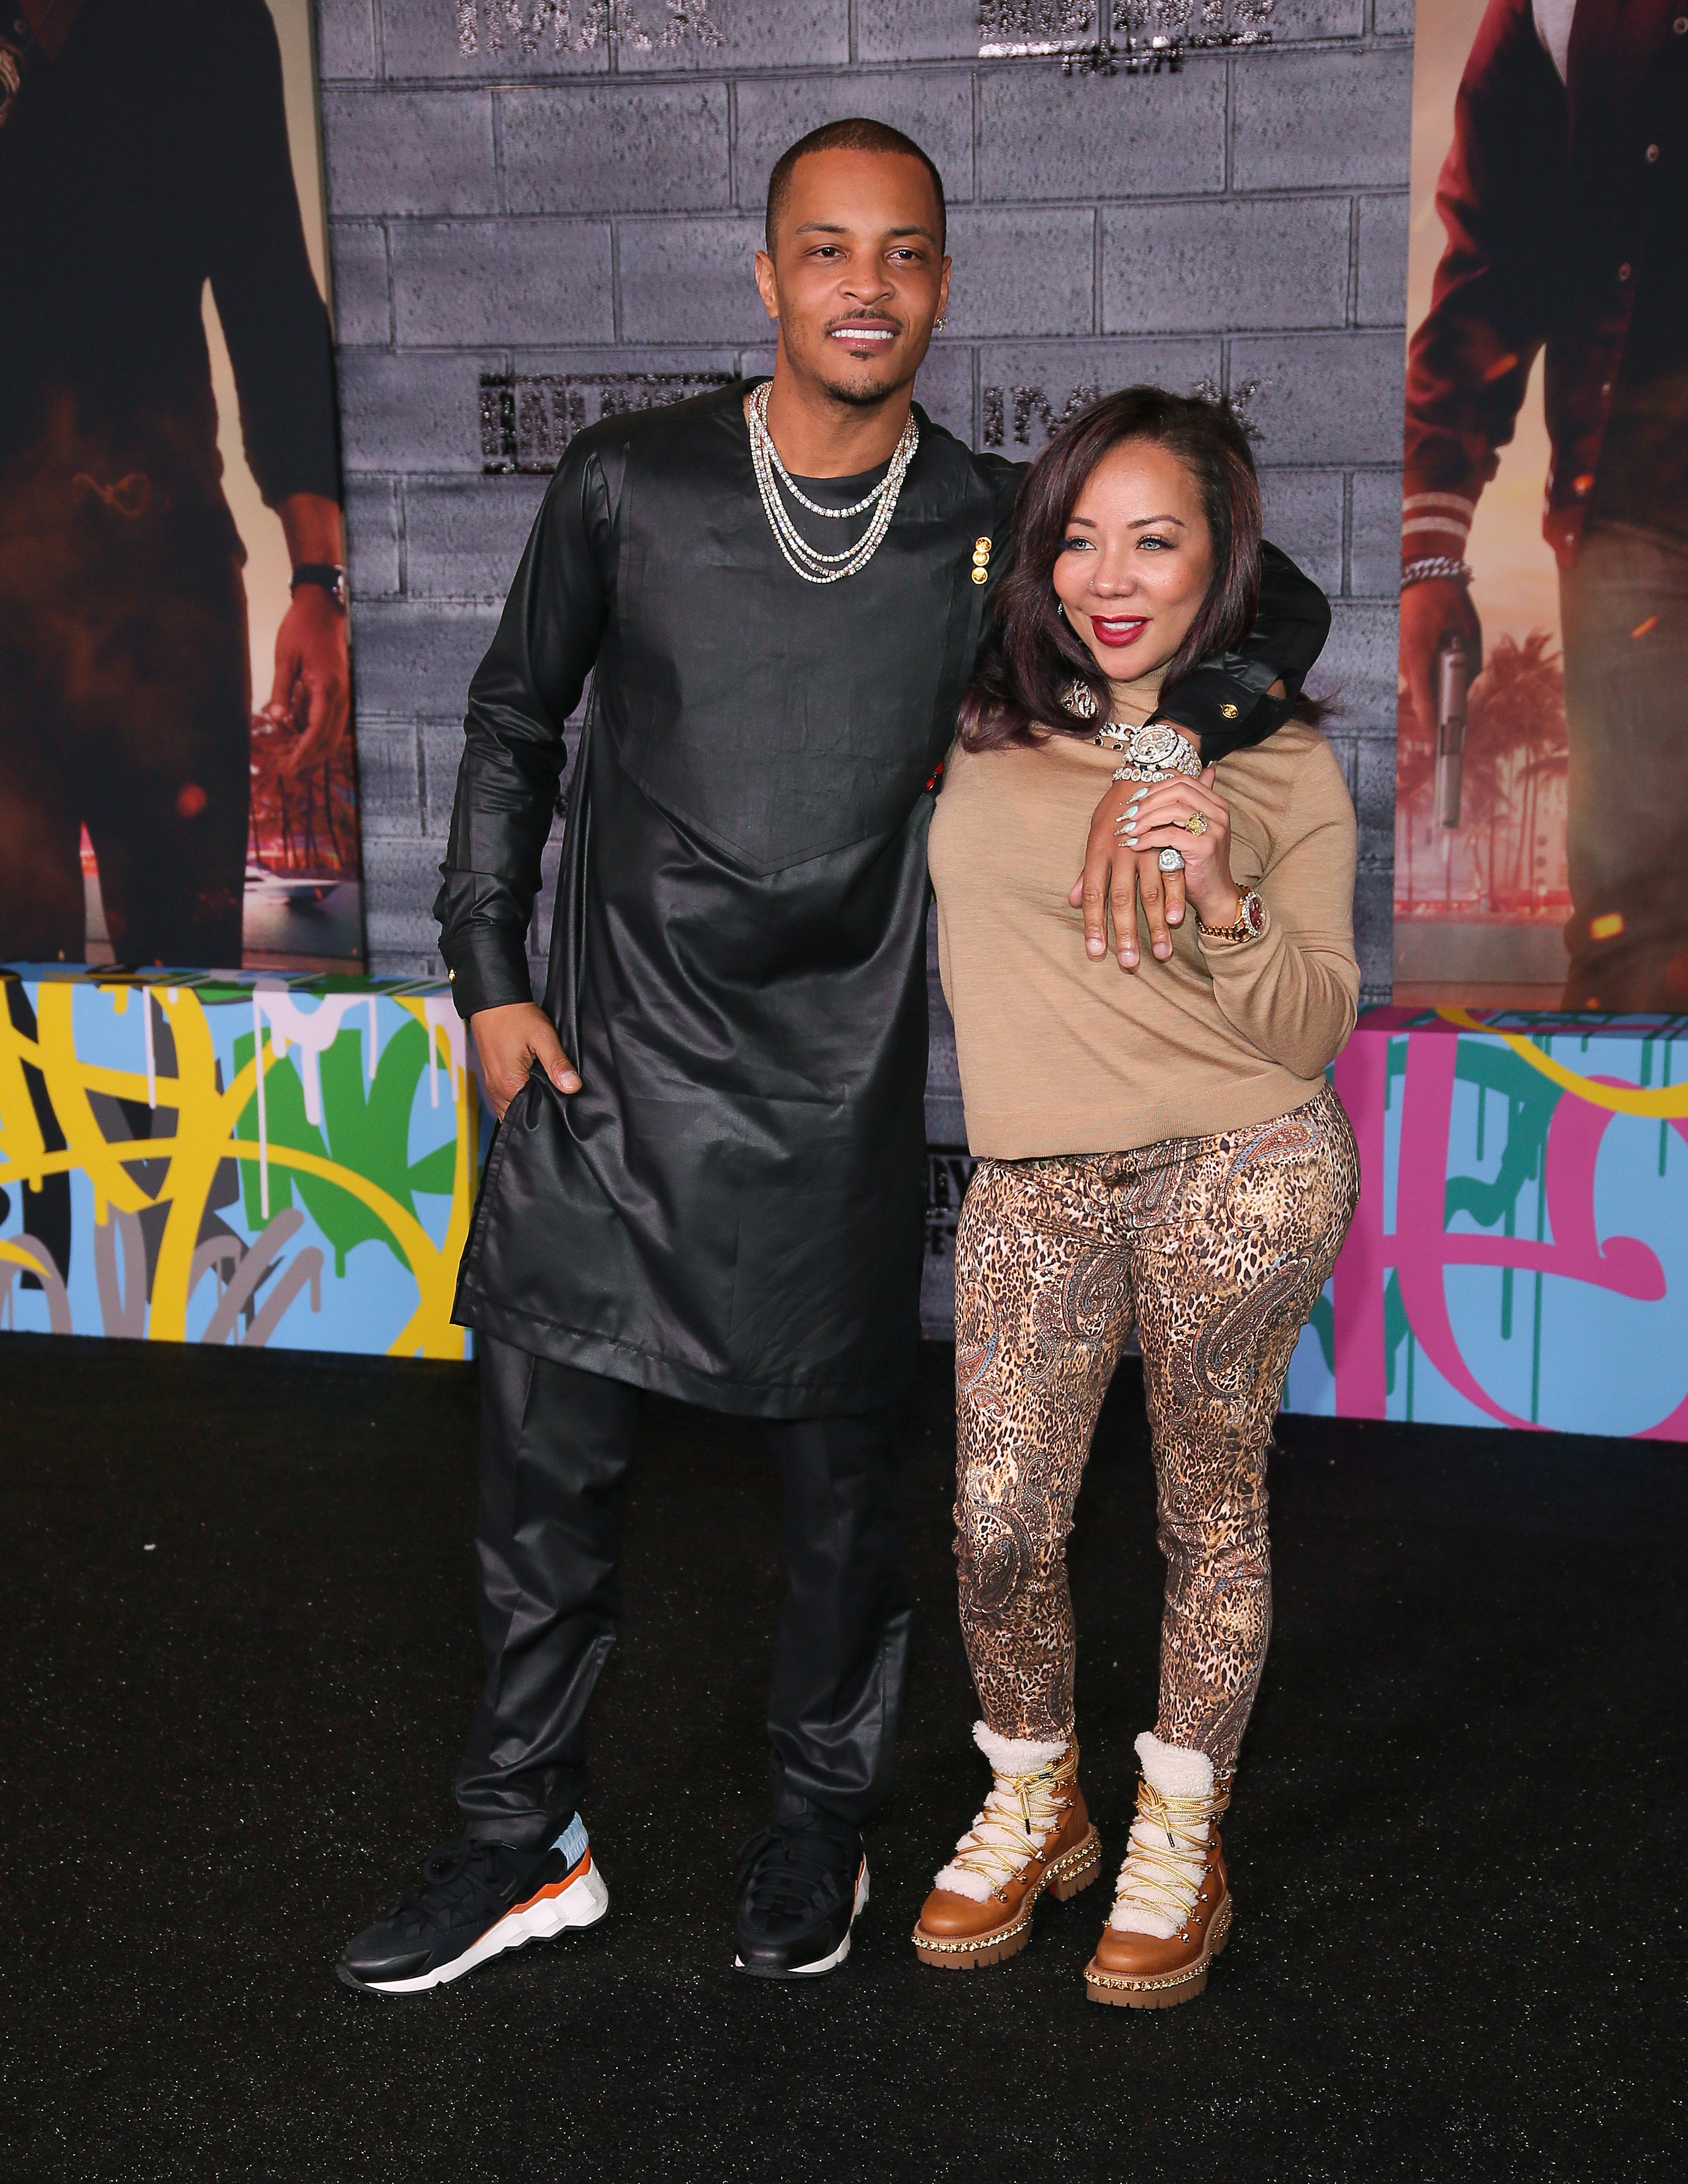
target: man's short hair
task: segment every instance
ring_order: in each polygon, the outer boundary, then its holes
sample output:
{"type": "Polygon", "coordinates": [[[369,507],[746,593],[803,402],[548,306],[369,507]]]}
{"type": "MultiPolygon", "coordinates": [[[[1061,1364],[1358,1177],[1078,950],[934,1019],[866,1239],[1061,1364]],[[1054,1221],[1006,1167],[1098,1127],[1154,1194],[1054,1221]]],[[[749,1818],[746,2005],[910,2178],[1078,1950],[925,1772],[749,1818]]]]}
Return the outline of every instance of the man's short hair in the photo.
{"type": "Polygon", "coordinates": [[[944,190],[940,173],[930,156],[908,136],[888,125],[863,117],[841,119],[815,129],[790,146],[776,164],[769,179],[766,219],[766,246],[771,256],[774,253],[776,231],[789,197],[792,173],[804,156],[834,150],[899,154],[916,159],[925,168],[932,182],[938,212],[937,233],[940,252],[947,246],[944,190]]]}

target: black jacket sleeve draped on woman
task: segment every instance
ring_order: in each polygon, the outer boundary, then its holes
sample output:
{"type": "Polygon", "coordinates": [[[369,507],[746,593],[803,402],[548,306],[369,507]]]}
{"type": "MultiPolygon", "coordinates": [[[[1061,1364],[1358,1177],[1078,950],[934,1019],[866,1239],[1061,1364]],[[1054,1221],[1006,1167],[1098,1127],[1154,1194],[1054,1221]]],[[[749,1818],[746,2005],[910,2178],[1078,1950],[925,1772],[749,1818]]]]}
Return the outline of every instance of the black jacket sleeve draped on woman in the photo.
{"type": "MultiPolygon", "coordinates": [[[[583,1082],[566,1100],[537,1072],[516,1096],[494,1141],[459,1284],[457,1318],[538,1354],[730,1412],[779,1418],[867,1411],[900,1394],[915,1362],[922,1219],[928,784],[950,740],[991,588],[972,582],[977,540],[1004,545],[1018,468],[968,449],[918,412],[921,441],[885,540],[861,574],[825,588],[803,582],[784,563],[758,498],[739,385],[669,409],[610,419],[576,437],[547,493],[492,646],[474,679],[437,917],[461,1014],[532,998],[525,944],[564,762],[563,725],[592,673],[588,722],[570,791],[544,1003],[583,1082]]],[[[1280,716],[1263,692],[1278,676],[1297,692],[1329,624],[1323,594],[1268,548],[1260,623],[1248,647],[1189,678],[1169,713],[1226,744],[1257,740],[1280,716]]]]}

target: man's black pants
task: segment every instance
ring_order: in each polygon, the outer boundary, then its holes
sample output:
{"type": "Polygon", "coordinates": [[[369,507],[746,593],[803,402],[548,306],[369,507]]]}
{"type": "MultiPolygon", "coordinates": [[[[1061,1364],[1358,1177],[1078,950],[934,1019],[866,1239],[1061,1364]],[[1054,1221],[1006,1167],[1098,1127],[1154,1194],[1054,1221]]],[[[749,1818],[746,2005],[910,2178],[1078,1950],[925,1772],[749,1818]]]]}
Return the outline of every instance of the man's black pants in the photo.
{"type": "Polygon", "coordinates": [[[82,961],[87,953],[80,833],[86,824],[97,859],[109,936],[117,961],[236,968],[242,963],[244,877],[250,805],[251,701],[246,599],[240,569],[226,545],[226,515],[136,521],[132,536],[100,536],[120,521],[97,504],[63,537],[8,538],[0,548],[0,958],[82,961]],[[31,561],[43,572],[36,587],[24,579],[31,561]]]}
{"type": "Polygon", "coordinates": [[[1688,542],[1663,531],[1611,521],[1591,522],[1561,585],[1565,699],[1568,738],[1568,845],[1573,914],[1566,930],[1571,961],[1563,1006],[1617,1011],[1680,1011],[1688,1003],[1688,735],[1684,733],[1683,691],[1688,671],[1688,542]]]}
{"type": "MultiPolygon", "coordinates": [[[[526,1847],[549,1840],[579,1806],[585,1781],[583,1725],[589,1701],[615,1643],[622,1515],[642,1399],[637,1389],[480,1337],[482,1427],[477,1550],[480,1623],[488,1671],[456,1783],[468,1836],[526,1847]]],[[[785,1585],[769,1706],[776,1815],[794,1815],[811,1805],[859,1825],[887,1794],[906,1658],[911,1612],[899,1518],[897,1469],[890,1412],[771,1423],[766,1429],[783,1479],[785,1585]]]]}

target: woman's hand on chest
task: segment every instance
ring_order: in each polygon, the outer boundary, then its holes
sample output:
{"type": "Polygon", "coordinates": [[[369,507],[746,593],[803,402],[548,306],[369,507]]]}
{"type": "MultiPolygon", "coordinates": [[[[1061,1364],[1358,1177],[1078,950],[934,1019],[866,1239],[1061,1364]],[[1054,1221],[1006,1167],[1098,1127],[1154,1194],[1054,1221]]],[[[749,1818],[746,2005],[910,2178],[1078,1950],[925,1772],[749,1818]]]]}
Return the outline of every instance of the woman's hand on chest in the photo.
{"type": "Polygon", "coordinates": [[[1242,893],[1233,873],[1234,841],[1230,808],[1215,787],[1215,768],[1210,765],[1195,777],[1180,775],[1147,788],[1120,824],[1120,837],[1141,855],[1174,849],[1184,858],[1184,893],[1202,922],[1213,928],[1228,925],[1237,918],[1242,893]]]}

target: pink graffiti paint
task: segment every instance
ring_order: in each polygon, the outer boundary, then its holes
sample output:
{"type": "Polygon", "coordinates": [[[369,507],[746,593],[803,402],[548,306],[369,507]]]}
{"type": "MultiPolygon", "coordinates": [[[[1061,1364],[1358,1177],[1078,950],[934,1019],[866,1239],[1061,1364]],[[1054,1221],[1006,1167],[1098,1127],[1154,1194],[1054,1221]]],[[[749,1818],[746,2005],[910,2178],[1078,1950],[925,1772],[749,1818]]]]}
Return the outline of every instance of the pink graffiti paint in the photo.
{"type": "MultiPolygon", "coordinates": [[[[1384,1274],[1394,1266],[1408,1324],[1424,1356],[1448,1384],[1497,1422],[1528,1430],[1540,1429],[1501,1405],[1483,1388],[1466,1362],[1447,1306],[1445,1273],[1451,1266],[1479,1265],[1553,1274],[1642,1301],[1657,1302],[1666,1295],[1665,1273],[1654,1251],[1632,1236],[1598,1237],[1594,1216],[1595,1164],[1613,1112],[1564,1093],[1554,1110],[1548,1129],[1544,1179],[1551,1242],[1479,1233],[1449,1234],[1445,1227],[1446,1182],[1457,1048],[1454,1035],[1408,1033],[1396,1189],[1396,1229],[1384,1230],[1384,1100],[1390,1045],[1387,1034],[1356,1038],[1336,1064],[1336,1086],[1355,1125],[1361,1152],[1362,1190],[1356,1217],[1334,1274],[1334,1347],[1337,1414],[1380,1418],[1385,1415],[1384,1274]]],[[[1673,1417],[1649,1430],[1657,1437],[1680,1438],[1688,1427],[1687,1398],[1673,1417]]],[[[1619,1084],[1620,1079],[1595,1077],[1594,1083],[1619,1084]]]]}

